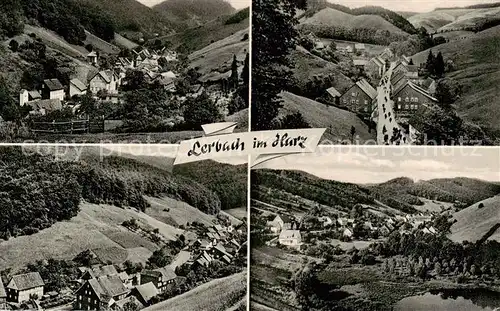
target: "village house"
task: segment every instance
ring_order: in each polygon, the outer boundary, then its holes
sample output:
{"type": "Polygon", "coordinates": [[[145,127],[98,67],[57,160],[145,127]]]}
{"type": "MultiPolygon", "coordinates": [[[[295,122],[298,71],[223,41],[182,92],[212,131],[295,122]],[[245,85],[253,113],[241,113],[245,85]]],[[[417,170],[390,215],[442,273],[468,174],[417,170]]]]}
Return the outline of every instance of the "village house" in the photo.
{"type": "Polygon", "coordinates": [[[381,57],[374,57],[366,64],[365,69],[368,73],[370,73],[372,77],[377,78],[377,79],[382,77],[385,73],[387,68],[386,67],[386,62],[385,60],[380,58],[381,57]]]}
{"type": "Polygon", "coordinates": [[[62,101],[63,101],[65,96],[64,87],[58,79],[47,79],[43,81],[41,96],[42,94],[42,99],[56,99],[62,101]]]}
{"type": "Polygon", "coordinates": [[[389,61],[393,60],[394,56],[394,54],[390,48],[386,48],[378,57],[385,62],[385,61],[389,61]]]}
{"type": "Polygon", "coordinates": [[[170,289],[175,285],[175,281],[177,276],[172,268],[168,267],[165,267],[152,270],[145,270],[141,272],[141,285],[151,282],[153,283],[160,293],[162,293],[170,289]]]}
{"type": "Polygon", "coordinates": [[[333,87],[331,87],[326,90],[326,94],[328,95],[329,101],[331,103],[334,105],[338,105],[339,104],[339,100],[341,96],[341,93],[333,87]]]}
{"type": "Polygon", "coordinates": [[[118,275],[111,275],[109,276],[102,276],[98,278],[92,278],[87,280],[75,293],[76,297],[75,306],[77,310],[99,310],[108,308],[118,301],[126,298],[129,292],[129,290],[123,284],[118,275]]]}
{"type": "Polygon", "coordinates": [[[347,228],[346,227],[343,231],[343,233],[342,233],[344,237],[352,238],[353,236],[353,231],[351,229],[347,228]]]}
{"type": "Polygon", "coordinates": [[[399,89],[402,86],[406,84],[409,80],[407,76],[404,72],[396,72],[398,73],[394,73],[391,78],[391,85],[393,90],[399,89]]]}
{"type": "Polygon", "coordinates": [[[377,91],[364,79],[362,79],[349,88],[340,98],[340,105],[345,107],[352,112],[366,114],[371,114],[373,107],[373,102],[377,96],[377,91]]]}
{"type": "Polygon", "coordinates": [[[395,101],[395,105],[394,109],[396,113],[412,113],[417,111],[424,107],[426,108],[438,103],[438,100],[432,96],[425,90],[413,83],[407,80],[407,83],[394,90],[393,95],[393,100],[395,101]]]}
{"type": "Polygon", "coordinates": [[[90,79],[89,86],[90,92],[91,90],[94,95],[101,91],[107,92],[109,94],[114,94],[118,93],[119,82],[119,78],[114,71],[110,70],[104,70],[106,71],[101,71],[96,74],[90,79]]]}
{"type": "Polygon", "coordinates": [[[279,244],[293,248],[300,249],[301,244],[302,244],[300,231],[298,230],[284,230],[280,233],[279,238],[279,244]]]}
{"type": "Polygon", "coordinates": [[[96,52],[94,51],[93,51],[89,53],[86,58],[89,63],[95,66],[99,65],[98,64],[98,56],[96,52]]]}
{"type": "Polygon", "coordinates": [[[107,276],[118,275],[118,273],[114,265],[108,265],[104,266],[98,265],[94,265],[89,268],[87,267],[81,267],[80,270],[82,273],[81,279],[85,281],[94,278],[98,278],[103,276],[107,276]]]}
{"type": "Polygon", "coordinates": [[[69,89],[69,94],[70,98],[73,98],[73,96],[79,96],[83,95],[87,93],[87,86],[82,82],[78,79],[75,78],[75,79],[70,80],[69,89]]]}
{"type": "Polygon", "coordinates": [[[283,230],[290,230],[292,226],[292,222],[293,222],[291,217],[287,215],[277,215],[272,221],[267,224],[270,228],[271,232],[275,233],[279,233],[283,230]]]}
{"type": "Polygon", "coordinates": [[[38,272],[30,272],[32,273],[21,274],[13,276],[6,287],[7,291],[7,300],[18,303],[32,299],[32,297],[41,298],[44,293],[44,286],[45,284],[38,272]]]}
{"type": "Polygon", "coordinates": [[[366,47],[365,44],[361,43],[357,43],[354,45],[354,49],[359,52],[364,52],[366,51],[366,47]]]}
{"type": "Polygon", "coordinates": [[[204,267],[208,267],[208,266],[213,260],[213,258],[206,252],[208,251],[203,251],[195,260],[193,264],[194,265],[198,265],[204,267]]]}
{"type": "Polygon", "coordinates": [[[155,286],[152,282],[150,282],[137,286],[132,289],[131,294],[136,297],[139,301],[139,302],[145,306],[149,306],[152,298],[158,295],[159,293],[158,289],[155,286]]]}
{"type": "Polygon", "coordinates": [[[353,60],[354,65],[357,69],[358,68],[362,70],[366,70],[365,69],[368,63],[368,61],[363,59],[355,59],[356,60],[353,60]]]}
{"type": "Polygon", "coordinates": [[[217,244],[217,245],[210,250],[210,254],[212,257],[214,259],[222,261],[228,264],[232,262],[231,261],[233,256],[227,252],[227,251],[224,246],[220,243],[217,244]]]}

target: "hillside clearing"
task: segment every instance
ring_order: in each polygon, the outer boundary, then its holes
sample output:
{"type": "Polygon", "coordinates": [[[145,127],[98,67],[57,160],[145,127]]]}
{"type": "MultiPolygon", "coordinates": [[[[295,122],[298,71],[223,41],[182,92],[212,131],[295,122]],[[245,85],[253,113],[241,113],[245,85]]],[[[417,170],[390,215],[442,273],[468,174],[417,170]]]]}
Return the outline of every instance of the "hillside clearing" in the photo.
{"type": "Polygon", "coordinates": [[[369,140],[375,140],[375,131],[368,133],[368,126],[358,117],[354,113],[332,106],[328,106],[310,99],[287,92],[280,94],[284,105],[279,114],[283,116],[289,113],[300,112],[311,127],[316,128],[328,128],[323,136],[322,140],[328,140],[332,143],[336,143],[344,141],[350,141],[351,137],[350,131],[353,125],[356,130],[356,136],[359,136],[360,143],[369,140]]]}
{"type": "MultiPolygon", "coordinates": [[[[490,198],[472,205],[465,209],[454,214],[453,217],[456,221],[451,228],[451,233],[449,237],[452,241],[459,242],[467,241],[474,242],[480,239],[495,225],[500,222],[500,196],[497,196],[490,198]],[[479,209],[479,203],[483,203],[484,207],[479,209]]],[[[490,238],[500,242],[500,236],[498,232],[490,238]]]]}
{"type": "Polygon", "coordinates": [[[146,214],[164,223],[171,223],[172,221],[177,225],[186,225],[188,222],[191,223],[195,221],[203,224],[207,226],[211,226],[215,217],[204,213],[186,203],[169,198],[160,198],[146,197],[147,200],[152,206],[146,210],[146,214]]]}
{"type": "Polygon", "coordinates": [[[430,12],[415,14],[408,18],[409,22],[418,29],[418,28],[422,27],[426,28],[428,32],[432,33],[436,31],[440,28],[454,21],[459,17],[474,11],[474,9],[450,9],[446,10],[438,10],[430,12]]]}
{"type": "Polygon", "coordinates": [[[242,219],[246,217],[247,217],[247,209],[244,207],[240,208],[237,208],[226,210],[224,212],[238,219],[242,219]]]}
{"type": "Polygon", "coordinates": [[[144,311],[161,311],[165,310],[176,311],[193,310],[216,311],[226,310],[242,299],[246,294],[246,272],[243,272],[224,278],[213,280],[198,287],[188,292],[181,295],[144,309],[144,311]]]}

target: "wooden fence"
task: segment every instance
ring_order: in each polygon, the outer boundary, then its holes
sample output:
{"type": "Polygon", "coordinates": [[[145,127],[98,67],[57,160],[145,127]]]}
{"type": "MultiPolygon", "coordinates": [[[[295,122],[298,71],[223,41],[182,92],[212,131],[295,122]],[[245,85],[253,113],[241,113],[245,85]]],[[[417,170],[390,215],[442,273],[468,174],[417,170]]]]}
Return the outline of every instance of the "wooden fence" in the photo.
{"type": "Polygon", "coordinates": [[[67,134],[99,133],[103,133],[105,130],[105,119],[92,119],[90,120],[75,120],[60,122],[52,121],[54,122],[33,122],[31,127],[31,131],[37,133],[67,134]]]}

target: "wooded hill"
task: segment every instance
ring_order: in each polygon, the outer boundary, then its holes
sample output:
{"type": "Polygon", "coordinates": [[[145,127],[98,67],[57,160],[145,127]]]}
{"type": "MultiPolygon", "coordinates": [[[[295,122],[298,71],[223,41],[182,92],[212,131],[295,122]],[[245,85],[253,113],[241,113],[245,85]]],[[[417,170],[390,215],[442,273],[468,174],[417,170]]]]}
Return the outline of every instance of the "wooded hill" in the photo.
{"type": "Polygon", "coordinates": [[[161,13],[169,19],[189,25],[206,22],[222,16],[235,13],[235,9],[231,5],[231,4],[223,0],[167,0],[154,6],[153,9],[157,12],[161,13]]]}

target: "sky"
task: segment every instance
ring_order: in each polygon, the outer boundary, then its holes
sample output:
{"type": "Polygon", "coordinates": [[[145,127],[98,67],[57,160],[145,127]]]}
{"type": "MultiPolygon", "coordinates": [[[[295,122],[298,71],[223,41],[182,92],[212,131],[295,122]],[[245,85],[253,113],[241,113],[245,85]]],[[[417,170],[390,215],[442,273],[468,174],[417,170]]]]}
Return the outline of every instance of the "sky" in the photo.
{"type": "MultiPolygon", "coordinates": [[[[178,145],[152,144],[126,144],[122,145],[106,145],[102,151],[102,155],[110,155],[111,153],[114,155],[126,154],[130,154],[138,156],[155,156],[160,157],[175,158],[177,154],[178,145]]],[[[234,165],[244,164],[248,162],[248,156],[236,156],[229,158],[218,158],[213,161],[234,165]]]]}
{"type": "MultiPolygon", "coordinates": [[[[228,2],[237,10],[245,8],[250,6],[250,1],[252,0],[225,0],[228,2]]],[[[164,1],[165,0],[136,0],[143,4],[151,7],[152,6],[153,6],[164,1]]]]}
{"type": "Polygon", "coordinates": [[[498,0],[451,0],[447,1],[439,0],[418,0],[414,1],[408,0],[334,0],[336,1],[329,0],[329,2],[341,4],[353,8],[365,6],[380,6],[388,9],[394,11],[421,12],[428,12],[432,11],[437,7],[462,7],[476,4],[491,3],[498,2],[498,0]]]}
{"type": "Polygon", "coordinates": [[[400,177],[407,177],[416,181],[421,180],[428,180],[438,178],[449,178],[462,177],[475,178],[490,181],[500,181],[500,150],[496,148],[466,148],[454,147],[446,148],[440,147],[436,148],[430,147],[425,148],[419,147],[380,147],[354,146],[350,147],[320,146],[316,153],[311,154],[289,155],[266,161],[254,166],[253,169],[260,168],[292,170],[301,170],[325,179],[360,184],[379,183],[400,177]]]}

